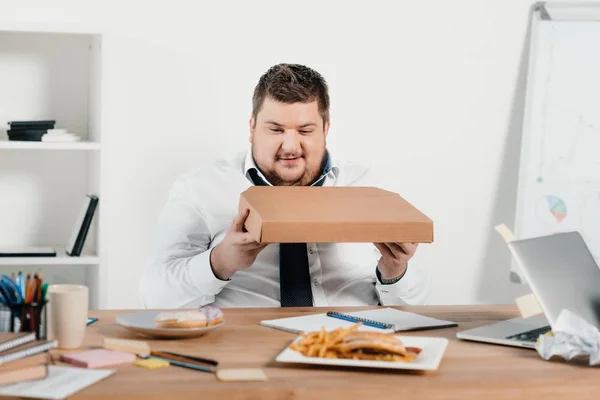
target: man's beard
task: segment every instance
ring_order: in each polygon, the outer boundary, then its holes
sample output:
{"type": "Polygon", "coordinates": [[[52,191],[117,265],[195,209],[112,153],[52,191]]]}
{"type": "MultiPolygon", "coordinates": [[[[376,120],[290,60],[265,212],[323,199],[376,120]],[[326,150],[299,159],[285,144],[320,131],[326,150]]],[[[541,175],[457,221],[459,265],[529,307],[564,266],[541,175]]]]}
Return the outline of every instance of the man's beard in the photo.
{"type": "MultiPolygon", "coordinates": [[[[306,164],[306,168],[304,172],[297,180],[293,181],[289,181],[284,179],[273,170],[269,171],[261,171],[262,173],[268,181],[270,183],[274,186],[306,186],[311,184],[319,178],[322,170],[325,157],[325,152],[324,152],[319,163],[317,169],[306,164]]],[[[281,157],[286,155],[277,155],[277,163],[281,157]]]]}

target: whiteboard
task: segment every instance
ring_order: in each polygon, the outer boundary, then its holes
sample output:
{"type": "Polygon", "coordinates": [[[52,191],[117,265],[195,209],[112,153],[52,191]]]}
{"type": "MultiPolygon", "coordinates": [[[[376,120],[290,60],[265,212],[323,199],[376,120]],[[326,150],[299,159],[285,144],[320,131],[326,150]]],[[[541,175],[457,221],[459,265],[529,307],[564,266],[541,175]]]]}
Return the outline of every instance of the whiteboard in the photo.
{"type": "MultiPolygon", "coordinates": [[[[580,231],[596,260],[600,263],[600,22],[588,21],[572,21],[544,19],[535,14],[531,33],[525,115],[521,151],[515,232],[515,237],[521,239],[569,231],[580,231]]],[[[519,266],[514,261],[510,269],[525,282],[519,266]]]]}

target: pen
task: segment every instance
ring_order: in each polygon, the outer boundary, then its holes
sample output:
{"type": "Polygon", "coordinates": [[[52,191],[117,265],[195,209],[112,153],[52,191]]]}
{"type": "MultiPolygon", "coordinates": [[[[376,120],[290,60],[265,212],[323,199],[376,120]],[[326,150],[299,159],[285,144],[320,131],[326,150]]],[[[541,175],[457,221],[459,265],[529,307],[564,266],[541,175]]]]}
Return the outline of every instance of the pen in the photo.
{"type": "Polygon", "coordinates": [[[173,365],[175,365],[183,367],[200,371],[214,373],[216,368],[212,367],[208,367],[189,363],[171,359],[172,358],[167,358],[156,356],[151,356],[148,358],[152,358],[166,361],[173,365]]]}
{"type": "Polygon", "coordinates": [[[326,315],[330,317],[336,318],[356,323],[361,322],[365,325],[382,329],[394,329],[394,325],[386,323],[376,321],[353,316],[336,312],[329,311],[326,315]]]}
{"type": "Polygon", "coordinates": [[[46,301],[48,285],[49,285],[48,283],[44,283],[42,286],[42,302],[46,301]]]}
{"type": "Polygon", "coordinates": [[[168,361],[176,361],[200,367],[209,369],[212,371],[218,363],[212,360],[208,360],[192,357],[166,352],[151,350],[150,355],[154,357],[159,357],[168,361]],[[204,363],[212,365],[212,367],[201,365],[201,363],[204,363]]]}
{"type": "Polygon", "coordinates": [[[43,282],[42,273],[40,272],[38,276],[37,284],[36,297],[36,302],[42,302],[42,286],[43,282]]]}
{"type": "Polygon", "coordinates": [[[31,279],[31,275],[28,273],[26,278],[24,292],[25,290],[24,297],[24,302],[27,303],[28,301],[29,296],[31,279]]]}
{"type": "Polygon", "coordinates": [[[25,296],[24,281],[22,271],[19,271],[17,278],[17,285],[20,292],[20,296],[23,300],[24,303],[25,296]]]}

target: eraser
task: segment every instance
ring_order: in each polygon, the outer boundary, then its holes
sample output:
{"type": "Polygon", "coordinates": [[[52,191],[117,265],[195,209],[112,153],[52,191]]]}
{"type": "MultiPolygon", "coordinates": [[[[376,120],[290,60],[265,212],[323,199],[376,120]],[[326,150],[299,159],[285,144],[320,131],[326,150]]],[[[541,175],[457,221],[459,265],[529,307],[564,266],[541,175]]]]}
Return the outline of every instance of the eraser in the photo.
{"type": "Polygon", "coordinates": [[[111,338],[104,338],[103,348],[107,349],[132,353],[142,356],[146,356],[150,355],[151,350],[147,342],[142,341],[130,340],[111,338]]]}
{"type": "Polygon", "coordinates": [[[216,375],[219,381],[230,382],[258,381],[266,381],[267,377],[262,369],[217,369],[216,375]]]}

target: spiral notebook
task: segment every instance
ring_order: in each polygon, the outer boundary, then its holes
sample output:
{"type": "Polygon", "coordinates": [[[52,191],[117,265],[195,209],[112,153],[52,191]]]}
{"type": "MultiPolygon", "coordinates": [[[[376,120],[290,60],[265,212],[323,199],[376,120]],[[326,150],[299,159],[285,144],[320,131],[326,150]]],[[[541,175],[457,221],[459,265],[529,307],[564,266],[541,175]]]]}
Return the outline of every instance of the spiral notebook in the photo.
{"type": "Polygon", "coordinates": [[[36,340],[35,332],[0,332],[0,353],[7,350],[21,345],[36,340]]]}
{"type": "Polygon", "coordinates": [[[389,333],[404,331],[408,331],[443,328],[457,326],[455,322],[437,319],[391,308],[379,308],[377,309],[339,314],[335,317],[329,316],[325,313],[319,314],[314,314],[305,316],[261,321],[260,324],[264,326],[294,333],[312,332],[320,330],[324,327],[328,331],[342,327],[347,328],[352,326],[356,323],[362,321],[376,322],[390,325],[390,327],[384,329],[364,324],[358,329],[362,331],[371,331],[389,333]]]}
{"type": "Polygon", "coordinates": [[[0,352],[0,365],[2,365],[13,361],[18,360],[47,351],[53,348],[57,347],[58,343],[56,340],[51,341],[41,340],[34,340],[2,352],[0,352]]]}

